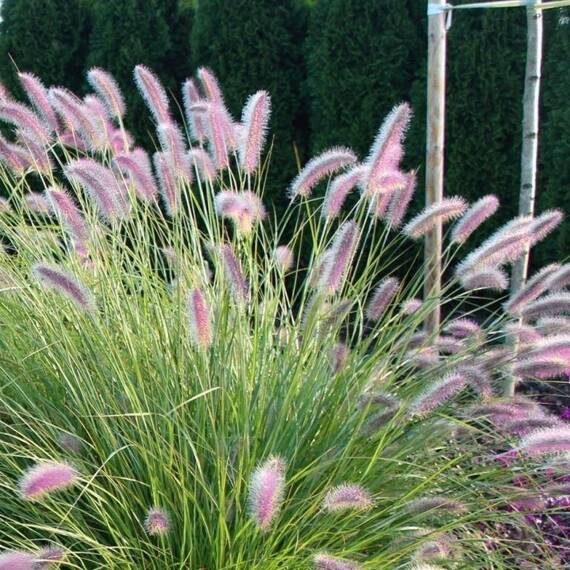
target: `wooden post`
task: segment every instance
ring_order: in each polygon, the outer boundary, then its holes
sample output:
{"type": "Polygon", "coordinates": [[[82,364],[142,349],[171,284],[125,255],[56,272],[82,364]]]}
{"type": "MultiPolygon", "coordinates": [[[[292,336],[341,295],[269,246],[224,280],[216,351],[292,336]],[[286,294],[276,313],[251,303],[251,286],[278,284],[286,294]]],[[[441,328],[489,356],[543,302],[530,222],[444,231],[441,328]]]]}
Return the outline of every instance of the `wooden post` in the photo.
{"type": "MultiPolygon", "coordinates": [[[[445,113],[446,51],[447,32],[446,27],[447,14],[444,8],[445,0],[428,0],[428,29],[427,114],[426,169],[426,207],[443,199],[444,157],[445,113]]],[[[426,237],[424,267],[424,299],[434,306],[426,318],[425,327],[428,334],[437,334],[440,326],[440,317],[441,273],[442,227],[439,223],[426,237]]]]}
{"type": "MultiPolygon", "coordinates": [[[[543,17],[540,0],[536,0],[527,7],[527,53],[523,104],[521,174],[519,202],[519,215],[534,215],[534,209],[536,194],[537,163],[539,123],[539,108],[543,39],[543,17]]],[[[528,269],[529,253],[528,249],[524,256],[517,261],[513,269],[511,288],[512,296],[525,284],[528,269]]]]}

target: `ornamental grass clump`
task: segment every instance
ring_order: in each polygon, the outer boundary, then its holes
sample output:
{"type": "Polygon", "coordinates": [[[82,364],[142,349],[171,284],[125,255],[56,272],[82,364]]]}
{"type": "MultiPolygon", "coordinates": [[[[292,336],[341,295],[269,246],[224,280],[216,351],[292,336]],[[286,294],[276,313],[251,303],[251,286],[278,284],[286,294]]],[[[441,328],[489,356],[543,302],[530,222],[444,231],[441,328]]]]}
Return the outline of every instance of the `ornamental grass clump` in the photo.
{"type": "Polygon", "coordinates": [[[137,65],[133,75],[158,129],[153,153],[136,146],[125,127],[130,115],[115,81],[105,70],[91,69],[87,79],[96,92],[82,99],[60,87],[46,87],[33,74],[19,74],[30,104],[3,102],[0,114],[10,135],[0,139],[0,180],[8,195],[0,214],[0,569],[49,567],[133,569],[198,568],[213,570],[474,568],[557,567],[565,562],[559,543],[541,541],[533,516],[548,517],[563,504],[564,483],[551,461],[570,449],[568,428],[534,402],[504,390],[520,380],[559,376],[569,369],[567,266],[543,273],[502,311],[481,301],[481,288],[505,289],[510,265],[554,228],[560,214],[515,219],[465,257],[462,244],[497,208],[493,195],[470,207],[462,197],[450,198],[405,221],[417,174],[402,170],[405,133],[412,116],[408,104],[397,105],[380,128],[367,158],[339,146],[310,159],[290,185],[288,210],[276,217],[263,191],[269,171],[270,94],[262,90],[248,97],[240,119],[229,114],[216,76],[204,67],[183,84],[185,125],[177,125],[167,93],[152,70],[137,65]],[[410,237],[418,240],[435,225],[452,223],[443,255],[449,277],[440,298],[420,297],[422,276],[411,272],[410,237]],[[437,303],[443,306],[444,321],[437,335],[423,330],[422,322],[437,303]]]}

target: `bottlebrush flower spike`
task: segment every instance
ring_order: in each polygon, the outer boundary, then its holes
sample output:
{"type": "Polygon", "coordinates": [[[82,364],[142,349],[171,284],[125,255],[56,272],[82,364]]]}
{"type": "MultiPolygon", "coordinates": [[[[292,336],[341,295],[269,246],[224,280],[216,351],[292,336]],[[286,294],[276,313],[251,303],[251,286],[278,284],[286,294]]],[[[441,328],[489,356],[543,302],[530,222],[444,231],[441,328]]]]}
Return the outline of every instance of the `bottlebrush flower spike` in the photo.
{"type": "Polygon", "coordinates": [[[232,126],[228,119],[227,113],[221,104],[209,104],[208,109],[208,138],[210,145],[210,149],[213,155],[216,166],[218,170],[223,170],[229,167],[229,153],[231,149],[231,140],[228,136],[232,128],[232,126]]]}
{"type": "Polygon", "coordinates": [[[183,102],[186,118],[189,128],[191,137],[198,142],[201,143],[206,140],[207,133],[207,129],[203,113],[197,112],[192,110],[192,106],[200,102],[201,98],[199,91],[193,79],[187,79],[184,83],[182,88],[183,94],[183,102]]]}
{"type": "Polygon", "coordinates": [[[113,160],[117,167],[126,175],[132,183],[138,197],[143,201],[154,202],[158,193],[158,189],[153,174],[150,159],[145,150],[136,147],[133,151],[126,154],[120,154],[113,160]]]}
{"type": "Polygon", "coordinates": [[[422,300],[415,298],[407,300],[403,303],[401,309],[402,313],[407,315],[411,315],[415,313],[420,310],[423,304],[422,300]]]}
{"type": "Polygon", "coordinates": [[[279,513],[284,498],[286,465],[284,460],[279,457],[271,457],[258,467],[253,474],[250,484],[249,496],[250,514],[258,526],[263,531],[267,531],[279,513]]]}
{"type": "Polygon", "coordinates": [[[32,166],[32,160],[28,150],[10,142],[0,135],[0,161],[16,175],[21,175],[32,166]]]}
{"type": "Polygon", "coordinates": [[[42,215],[47,215],[50,211],[50,206],[49,202],[41,193],[32,192],[25,196],[25,201],[26,209],[31,212],[42,215]]]}
{"type": "Polygon", "coordinates": [[[415,401],[412,405],[411,412],[412,416],[422,416],[432,411],[445,403],[464,388],[467,384],[468,380],[467,375],[457,370],[448,374],[441,380],[426,389],[415,401]]]}
{"type": "Polygon", "coordinates": [[[512,314],[519,314],[523,306],[536,299],[547,290],[549,277],[556,273],[560,267],[560,264],[551,264],[543,268],[532,277],[504,306],[505,312],[512,314]]]}
{"type": "Polygon", "coordinates": [[[44,570],[52,567],[52,565],[61,563],[64,559],[66,554],[64,549],[58,546],[49,546],[41,549],[36,556],[32,568],[35,570],[44,570]]]}
{"type": "Polygon", "coordinates": [[[366,160],[366,165],[369,167],[367,179],[364,185],[366,193],[375,192],[378,186],[379,179],[388,172],[398,171],[399,164],[403,155],[403,140],[412,116],[411,107],[406,103],[402,103],[391,111],[384,121],[372,145],[369,156],[366,160]]]}
{"type": "Polygon", "coordinates": [[[56,187],[51,187],[46,190],[46,195],[51,207],[52,211],[59,217],[61,221],[73,238],[79,241],[83,241],[87,239],[88,235],[88,230],[84,219],[80,211],[75,204],[70,196],[63,189],[56,187]]]}
{"type": "Polygon", "coordinates": [[[160,192],[167,214],[172,217],[178,214],[180,198],[180,189],[176,170],[171,157],[168,153],[162,152],[156,152],[153,157],[155,170],[159,183],[160,192]]]}
{"type": "Polygon", "coordinates": [[[68,163],[64,168],[64,172],[68,179],[81,185],[88,193],[97,206],[100,214],[107,220],[127,217],[130,207],[125,189],[120,185],[112,171],[93,159],[83,158],[68,163]]]}
{"type": "Polygon", "coordinates": [[[561,425],[560,421],[554,417],[527,417],[527,418],[511,420],[497,426],[502,432],[520,437],[524,436],[539,430],[552,428],[561,425]]]}
{"type": "Polygon", "coordinates": [[[210,309],[202,292],[199,288],[195,288],[190,291],[188,298],[188,310],[190,337],[193,345],[199,349],[206,349],[210,346],[212,338],[210,309]]]}
{"type": "Polygon", "coordinates": [[[491,399],[494,395],[493,385],[490,373],[481,366],[475,365],[466,364],[458,366],[457,370],[466,377],[469,385],[473,387],[476,391],[483,399],[487,400],[491,399]]]}
{"type": "Polygon", "coordinates": [[[456,319],[445,325],[444,330],[447,333],[458,338],[466,338],[481,335],[482,331],[481,327],[473,320],[469,318],[464,317],[456,319]]]}
{"type": "Polygon", "coordinates": [[[79,309],[89,313],[95,311],[95,301],[90,291],[74,276],[55,265],[44,263],[35,263],[32,267],[32,274],[44,287],[54,290],[74,302],[79,309]]]}
{"type": "Polygon", "coordinates": [[[192,181],[192,173],[188,159],[186,146],[183,135],[178,126],[171,122],[158,125],[157,130],[158,137],[164,154],[168,156],[177,179],[178,181],[187,180],[190,184],[192,181]]]}
{"type": "Polygon", "coordinates": [[[530,325],[519,322],[514,323],[509,323],[504,327],[507,336],[515,339],[522,344],[532,344],[541,340],[542,336],[537,329],[530,325]]]}
{"type": "Polygon", "coordinates": [[[387,307],[391,302],[398,291],[400,284],[399,280],[394,277],[388,277],[381,281],[379,285],[376,288],[366,308],[366,318],[371,321],[378,321],[387,307]]]}
{"type": "Polygon", "coordinates": [[[88,81],[93,88],[100,97],[104,103],[108,113],[111,117],[122,118],[126,111],[126,107],[122,93],[114,77],[108,72],[96,67],[89,69],[87,75],[88,81]]]}
{"type": "Polygon", "coordinates": [[[556,358],[568,360],[570,364],[570,335],[566,334],[561,334],[542,338],[532,338],[532,345],[526,353],[528,357],[547,358],[556,358]]]}
{"type": "Polygon", "coordinates": [[[38,464],[26,472],[22,478],[19,484],[20,491],[23,498],[31,501],[40,499],[51,493],[66,489],[76,484],[78,480],[78,473],[75,468],[66,463],[47,462],[38,464]]]}
{"type": "Polygon", "coordinates": [[[49,129],[29,107],[20,103],[13,101],[0,101],[0,119],[13,125],[33,139],[37,140],[38,144],[43,145],[49,143],[51,137],[49,129]]]}
{"type": "Polygon", "coordinates": [[[197,71],[197,75],[200,81],[207,99],[212,102],[223,104],[223,95],[217,79],[214,73],[209,69],[205,67],[200,67],[197,71]]]}
{"type": "Polygon", "coordinates": [[[188,156],[190,163],[194,165],[199,179],[205,182],[213,182],[216,177],[216,168],[209,154],[205,150],[198,148],[193,148],[189,151],[188,156]]]}
{"type": "Polygon", "coordinates": [[[516,363],[513,367],[513,375],[520,378],[527,379],[537,379],[544,380],[558,378],[564,376],[570,367],[570,363],[567,359],[538,357],[531,358],[522,360],[516,363]]]}
{"type": "Polygon", "coordinates": [[[370,493],[360,485],[356,484],[344,484],[331,488],[327,493],[323,501],[322,508],[327,511],[332,512],[339,512],[349,510],[355,510],[359,511],[366,510],[372,507],[373,503],[370,493]]]}
{"type": "Polygon", "coordinates": [[[38,113],[45,124],[50,128],[52,132],[57,130],[59,126],[56,115],[49,100],[48,91],[38,77],[31,73],[18,72],[18,77],[27,96],[34,109],[38,113]]]}
{"type": "Polygon", "coordinates": [[[34,570],[34,564],[35,558],[33,554],[21,551],[8,551],[0,554],[0,570],[34,570]]]}
{"type": "Polygon", "coordinates": [[[333,347],[332,354],[332,362],[333,372],[337,374],[343,371],[348,361],[350,354],[350,350],[345,343],[339,342],[333,347]]]}
{"type": "Polygon", "coordinates": [[[452,229],[451,238],[451,242],[462,244],[468,239],[479,226],[496,212],[499,206],[499,199],[494,195],[487,195],[475,202],[465,213],[452,229]]]}
{"type": "Polygon", "coordinates": [[[411,514],[422,514],[429,513],[437,515],[444,511],[452,513],[463,513],[467,511],[466,506],[461,502],[451,498],[439,495],[433,495],[435,496],[422,497],[409,502],[406,506],[407,512],[411,514]]]}
{"type": "Polygon", "coordinates": [[[294,255],[288,246],[281,245],[283,246],[279,246],[275,249],[274,256],[276,263],[281,270],[285,272],[289,271],[292,267],[294,263],[294,255]]]}
{"type": "Polygon", "coordinates": [[[559,316],[563,314],[570,314],[570,293],[563,292],[559,293],[552,293],[536,300],[528,304],[522,308],[521,313],[524,319],[531,319],[539,317],[552,316],[559,316]]]}
{"type": "Polygon", "coordinates": [[[460,281],[463,288],[468,291],[483,289],[489,289],[497,291],[503,291],[509,288],[509,277],[503,270],[497,267],[498,268],[482,268],[475,271],[463,273],[460,277],[460,281]]]}
{"type": "Polygon", "coordinates": [[[262,151],[266,140],[267,129],[271,111],[271,100],[269,94],[265,91],[259,91],[248,98],[242,113],[242,117],[241,121],[244,127],[243,137],[240,137],[238,150],[240,163],[244,171],[248,173],[252,173],[258,168],[262,151]]]}
{"type": "Polygon", "coordinates": [[[415,170],[406,174],[406,183],[403,189],[393,196],[386,216],[388,224],[393,228],[397,228],[401,225],[415,190],[417,182],[417,176],[415,170]]]}
{"type": "Polygon", "coordinates": [[[248,285],[244,277],[238,261],[230,245],[225,244],[221,246],[221,253],[225,274],[230,286],[234,298],[240,303],[249,301],[250,294],[248,285]]]}
{"type": "Polygon", "coordinates": [[[433,204],[425,209],[408,223],[403,229],[404,233],[413,239],[417,239],[423,236],[430,231],[439,223],[444,223],[463,214],[467,207],[466,201],[460,197],[453,197],[449,198],[445,198],[440,202],[433,204]]]}
{"type": "Polygon", "coordinates": [[[570,284],[570,263],[566,263],[565,265],[559,266],[555,272],[548,277],[546,285],[549,291],[554,291],[561,290],[570,284]]]}
{"type": "Polygon", "coordinates": [[[144,523],[144,527],[147,533],[152,536],[165,536],[169,531],[171,526],[169,514],[163,508],[152,508],[148,510],[144,523]]]}
{"type": "Polygon", "coordinates": [[[319,570],[360,570],[361,566],[355,562],[345,559],[334,557],[325,552],[314,555],[313,560],[313,567],[319,570]]]}
{"type": "Polygon", "coordinates": [[[439,336],[434,342],[434,346],[440,353],[445,354],[456,354],[463,351],[466,348],[462,340],[459,340],[454,337],[439,336]]]}
{"type": "Polygon", "coordinates": [[[157,124],[164,123],[169,123],[171,120],[168,98],[165,90],[160,81],[150,69],[143,65],[137,65],[134,70],[134,77],[137,87],[155,120],[157,124]]]}
{"type": "Polygon", "coordinates": [[[341,147],[335,147],[324,152],[309,161],[293,181],[290,187],[289,194],[292,201],[296,196],[309,196],[312,190],[321,180],[337,171],[342,169],[355,163],[357,158],[353,151],[347,148],[341,147]]]}
{"type": "Polygon", "coordinates": [[[347,172],[338,176],[333,180],[328,189],[323,202],[322,215],[323,219],[331,220],[339,215],[342,207],[349,193],[358,184],[362,177],[366,169],[362,166],[356,166],[347,172]]]}
{"type": "Polygon", "coordinates": [[[550,210],[545,212],[532,221],[532,225],[531,225],[533,237],[532,238],[532,245],[543,240],[548,235],[561,223],[564,217],[563,213],[559,210],[550,210]]]}
{"type": "Polygon", "coordinates": [[[539,430],[524,437],[520,442],[518,449],[529,456],[534,457],[546,454],[570,452],[570,426],[562,426],[547,429],[539,430]]]}
{"type": "Polygon", "coordinates": [[[319,282],[319,288],[329,294],[333,294],[341,288],[357,248],[360,237],[360,231],[357,225],[354,221],[350,221],[343,224],[338,230],[330,250],[330,254],[327,258],[319,282]]]}
{"type": "Polygon", "coordinates": [[[564,317],[544,317],[537,320],[536,325],[537,329],[542,335],[563,334],[570,334],[570,318],[564,317]]]}

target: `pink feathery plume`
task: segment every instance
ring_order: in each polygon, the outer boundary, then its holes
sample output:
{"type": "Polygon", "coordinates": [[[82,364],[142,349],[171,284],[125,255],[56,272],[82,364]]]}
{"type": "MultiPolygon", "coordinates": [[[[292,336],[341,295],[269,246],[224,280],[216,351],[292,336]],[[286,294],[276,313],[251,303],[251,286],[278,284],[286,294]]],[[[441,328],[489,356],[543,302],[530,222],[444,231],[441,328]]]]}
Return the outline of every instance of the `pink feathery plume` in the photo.
{"type": "Polygon", "coordinates": [[[16,175],[23,175],[25,171],[32,167],[32,159],[28,151],[20,146],[9,142],[0,134],[0,161],[16,175]]]}
{"type": "Polygon", "coordinates": [[[73,130],[66,130],[58,134],[58,139],[60,143],[65,146],[79,150],[83,152],[88,152],[87,146],[83,140],[78,133],[73,130]]]}
{"type": "Polygon", "coordinates": [[[463,317],[454,320],[444,326],[444,332],[461,339],[481,335],[482,331],[481,327],[473,320],[467,317],[463,317]]]}
{"type": "Polygon", "coordinates": [[[190,163],[194,165],[199,179],[205,182],[213,182],[216,177],[216,168],[209,154],[204,149],[198,148],[193,148],[189,150],[188,156],[190,163]]]}
{"type": "MultiPolygon", "coordinates": [[[[535,331],[538,338],[535,337],[531,338],[532,346],[525,352],[525,356],[529,357],[544,358],[553,358],[568,361],[570,365],[570,334],[560,334],[547,337],[542,337],[535,331]]],[[[531,326],[530,329],[534,330],[531,326]]]]}
{"type": "Polygon", "coordinates": [[[156,508],[150,508],[147,512],[144,523],[144,527],[147,533],[152,536],[165,536],[170,530],[171,524],[169,515],[164,509],[155,507],[156,508]]]}
{"type": "Polygon", "coordinates": [[[378,321],[381,317],[388,306],[392,301],[398,291],[400,284],[399,280],[394,277],[387,277],[381,281],[379,285],[375,289],[373,294],[366,308],[366,318],[371,321],[378,321]]]}
{"type": "Polygon", "coordinates": [[[34,570],[35,555],[22,551],[6,551],[0,555],[0,570],[34,570]]]}
{"type": "Polygon", "coordinates": [[[178,181],[183,181],[192,182],[192,172],[187,154],[186,146],[182,132],[174,122],[159,124],[157,128],[157,133],[163,152],[170,157],[170,160],[178,181]]]}
{"type": "Polygon", "coordinates": [[[408,300],[403,303],[401,309],[402,313],[407,315],[411,315],[415,313],[420,310],[423,304],[422,300],[417,298],[413,298],[408,300]]]}
{"type": "Polygon", "coordinates": [[[398,188],[382,188],[373,194],[371,198],[368,211],[370,215],[380,219],[385,218],[390,205],[393,201],[397,199],[398,192],[398,188]]]}
{"type": "Polygon", "coordinates": [[[197,74],[202,86],[207,99],[211,102],[223,104],[224,101],[221,89],[218,81],[214,73],[209,69],[205,67],[201,67],[197,70],[197,74]]]}
{"type": "Polygon", "coordinates": [[[356,166],[347,172],[338,176],[333,180],[328,189],[323,202],[322,215],[323,219],[331,220],[339,215],[342,207],[348,195],[357,185],[361,179],[364,171],[364,166],[356,166]]]}
{"type": "Polygon", "coordinates": [[[490,373],[480,366],[472,365],[460,365],[457,369],[459,373],[466,376],[469,385],[473,387],[477,392],[480,395],[487,400],[495,396],[490,373]]]}
{"type": "Polygon", "coordinates": [[[42,215],[47,215],[50,211],[50,206],[49,202],[43,194],[32,192],[25,196],[25,201],[26,209],[31,212],[42,215]]]}
{"type": "Polygon", "coordinates": [[[48,91],[38,77],[31,73],[18,72],[18,76],[21,84],[24,89],[29,100],[35,110],[40,116],[44,123],[53,131],[57,131],[59,126],[56,115],[49,100],[48,91]]]}
{"type": "Polygon", "coordinates": [[[361,566],[355,562],[345,559],[332,556],[325,552],[316,554],[313,558],[313,566],[318,570],[361,570],[361,566]]]}
{"type": "Polygon", "coordinates": [[[411,412],[412,416],[419,416],[427,414],[445,403],[462,390],[467,385],[468,381],[467,375],[457,370],[446,375],[445,377],[426,389],[415,401],[412,405],[411,412]]]}
{"type": "Polygon", "coordinates": [[[357,158],[353,151],[347,148],[341,147],[336,147],[326,151],[311,159],[299,173],[290,185],[289,195],[292,200],[297,196],[309,196],[313,188],[324,178],[342,169],[355,163],[357,158]]]}
{"type": "Polygon", "coordinates": [[[536,326],[540,333],[544,335],[563,334],[570,334],[570,318],[566,317],[541,317],[536,322],[536,326]]]}
{"type": "Polygon", "coordinates": [[[413,239],[417,239],[423,236],[430,231],[439,223],[444,223],[457,217],[463,214],[467,207],[466,201],[460,197],[443,198],[442,201],[431,205],[426,208],[409,222],[403,229],[404,233],[413,239]]]}
{"type": "Polygon", "coordinates": [[[521,419],[517,419],[505,422],[498,426],[502,432],[521,437],[529,434],[538,430],[552,428],[562,425],[561,422],[556,417],[528,417],[521,419]]]}
{"type": "Polygon", "coordinates": [[[64,560],[66,552],[62,547],[56,546],[48,546],[41,549],[36,556],[32,568],[35,570],[45,570],[51,567],[55,564],[59,564],[64,560]]]}
{"type": "Polygon", "coordinates": [[[530,325],[519,322],[506,324],[505,327],[506,336],[512,338],[523,344],[531,344],[540,341],[543,337],[535,328],[530,325]]]}
{"type": "Polygon", "coordinates": [[[440,336],[435,339],[433,344],[436,349],[442,354],[456,354],[462,352],[465,348],[464,341],[451,336],[440,336]]]}
{"type": "Polygon", "coordinates": [[[286,465],[284,460],[279,457],[271,457],[258,467],[253,474],[250,484],[249,500],[251,516],[262,531],[267,531],[279,513],[284,496],[285,484],[285,475],[286,465]]]}
{"type": "Polygon", "coordinates": [[[235,299],[240,303],[247,302],[250,296],[249,287],[243,275],[243,273],[239,263],[230,245],[225,244],[221,246],[221,254],[226,278],[230,285],[231,291],[235,299]]]}
{"type": "Polygon", "coordinates": [[[95,91],[100,96],[106,107],[107,111],[111,117],[122,118],[126,111],[126,107],[122,93],[114,77],[109,73],[99,68],[95,67],[89,70],[87,74],[88,81],[95,91]]]}
{"type": "Polygon", "coordinates": [[[562,292],[558,293],[552,293],[527,304],[522,309],[521,314],[526,320],[540,317],[551,316],[559,316],[565,314],[570,314],[570,293],[562,292]]]}
{"type": "Polygon", "coordinates": [[[64,168],[64,173],[68,179],[80,185],[85,189],[96,204],[101,215],[107,220],[127,217],[130,207],[126,191],[119,182],[112,171],[93,159],[83,158],[68,163],[64,168]]]}
{"type": "Polygon", "coordinates": [[[400,226],[407,211],[410,202],[413,196],[417,182],[416,170],[406,174],[406,183],[403,189],[393,196],[387,214],[387,221],[391,228],[396,228],[400,226]]]}
{"type": "Polygon", "coordinates": [[[65,227],[75,240],[82,242],[88,238],[88,230],[84,219],[79,209],[65,190],[57,187],[51,187],[46,190],[47,199],[53,212],[58,216],[65,227]]]}
{"type": "Polygon", "coordinates": [[[439,495],[434,495],[411,500],[406,506],[406,511],[410,514],[430,514],[438,516],[441,512],[458,513],[463,513],[467,511],[466,504],[451,498],[439,495]]]}
{"type": "Polygon", "coordinates": [[[570,366],[568,359],[562,359],[553,357],[549,358],[532,357],[518,362],[513,366],[513,375],[520,378],[530,378],[543,380],[557,378],[565,376],[570,366]]]}
{"type": "Polygon", "coordinates": [[[229,166],[229,153],[238,148],[238,138],[236,135],[235,127],[226,109],[222,104],[216,103],[207,103],[207,120],[208,131],[207,136],[217,169],[222,171],[229,166]]]}
{"type": "Polygon", "coordinates": [[[559,266],[555,272],[548,277],[546,285],[548,291],[556,291],[561,290],[570,284],[570,263],[566,263],[565,265],[559,266]]]}
{"type": "Polygon", "coordinates": [[[229,218],[235,223],[239,230],[246,233],[251,230],[252,225],[265,217],[265,210],[258,197],[254,194],[250,192],[240,192],[222,191],[216,195],[214,199],[216,211],[220,217],[229,218]]]}
{"type": "Polygon", "coordinates": [[[488,350],[483,354],[479,360],[479,364],[489,370],[492,370],[500,366],[505,364],[510,361],[513,357],[513,352],[508,348],[502,347],[488,350]]]}
{"type": "Polygon", "coordinates": [[[179,210],[180,194],[180,188],[178,182],[177,172],[170,155],[164,152],[155,152],[153,159],[156,175],[158,179],[160,192],[166,211],[169,216],[173,216],[177,214],[179,210]]]}
{"type": "Polygon", "coordinates": [[[19,486],[21,494],[24,499],[32,501],[40,499],[49,494],[58,491],[69,488],[77,483],[78,479],[78,473],[76,469],[67,463],[46,462],[38,464],[26,472],[20,481],[19,486]]]}
{"type": "Polygon", "coordinates": [[[0,119],[13,125],[37,141],[38,144],[44,145],[50,142],[51,137],[50,130],[32,110],[24,104],[13,101],[0,101],[0,119]]]}
{"type": "Polygon", "coordinates": [[[499,199],[494,195],[487,195],[475,202],[465,213],[452,229],[451,238],[452,242],[461,244],[465,242],[481,224],[493,215],[497,210],[499,206],[499,199]]]}
{"type": "Polygon", "coordinates": [[[274,256],[276,263],[281,270],[286,272],[292,268],[295,260],[294,255],[290,248],[287,246],[283,245],[279,246],[275,249],[274,256]]]}
{"type": "Polygon", "coordinates": [[[525,305],[541,296],[547,290],[550,277],[557,272],[560,267],[560,264],[551,264],[543,268],[532,277],[504,306],[505,311],[510,314],[518,314],[525,305]]]}
{"type": "Polygon", "coordinates": [[[206,140],[207,132],[207,128],[203,114],[192,110],[192,106],[200,102],[202,98],[196,85],[193,79],[187,79],[184,83],[182,88],[183,94],[183,102],[186,118],[189,128],[191,137],[198,142],[201,143],[206,140]]]}
{"type": "Polygon", "coordinates": [[[354,221],[350,221],[343,224],[338,230],[330,250],[330,254],[327,258],[319,282],[319,288],[329,294],[333,294],[341,288],[344,280],[348,272],[360,240],[360,231],[357,225],[354,221]]]}
{"type": "Polygon", "coordinates": [[[556,427],[536,431],[522,438],[518,448],[522,452],[532,457],[554,453],[570,452],[570,426],[562,426],[556,427]]]}
{"type": "Polygon", "coordinates": [[[244,133],[240,138],[238,151],[240,163],[244,171],[248,173],[252,173],[258,168],[262,151],[266,140],[267,129],[271,112],[271,100],[269,94],[265,91],[259,91],[248,98],[242,113],[242,123],[244,127],[244,133]]]}
{"type": "Polygon", "coordinates": [[[532,229],[532,218],[528,217],[519,217],[514,219],[498,230],[484,242],[481,246],[469,254],[458,266],[456,272],[459,275],[486,267],[491,267],[514,262],[523,255],[531,243],[533,238],[532,229]]]}
{"type": "Polygon", "coordinates": [[[188,312],[190,336],[193,345],[200,349],[206,349],[210,346],[212,339],[211,322],[210,309],[202,292],[199,288],[195,288],[190,291],[188,298],[188,312]]]}
{"type": "Polygon", "coordinates": [[[503,291],[509,288],[509,276],[500,268],[496,267],[496,268],[489,267],[487,268],[482,268],[475,271],[463,273],[460,277],[460,281],[463,288],[468,291],[483,289],[489,289],[497,291],[503,291]]]}
{"type": "Polygon", "coordinates": [[[17,133],[17,140],[23,148],[25,148],[29,155],[31,165],[34,171],[47,175],[51,173],[53,169],[53,165],[48,152],[48,147],[37,143],[35,139],[26,132],[18,130],[17,133]]]}
{"type": "Polygon", "coordinates": [[[533,235],[531,245],[533,245],[547,237],[562,221],[565,215],[559,210],[550,210],[545,212],[532,221],[532,233],[533,235]]]}
{"type": "Polygon", "coordinates": [[[372,193],[377,190],[380,178],[388,172],[398,171],[400,162],[403,155],[403,140],[412,116],[411,107],[406,103],[402,103],[393,109],[383,122],[371,148],[370,153],[366,161],[367,166],[369,167],[367,179],[364,184],[365,193],[372,193]]]}
{"type": "Polygon", "coordinates": [[[56,265],[39,262],[32,265],[32,274],[38,281],[44,287],[55,291],[74,302],[77,307],[83,311],[90,313],[94,312],[96,308],[95,301],[90,291],[74,276],[56,265]]]}
{"type": "Polygon", "coordinates": [[[151,162],[147,153],[141,148],[136,148],[132,151],[125,154],[120,154],[114,159],[114,163],[124,174],[128,176],[129,180],[133,185],[137,195],[142,201],[155,202],[158,190],[152,171],[151,162]]]}
{"type": "Polygon", "coordinates": [[[420,563],[422,563],[426,561],[439,560],[447,558],[452,554],[452,550],[450,541],[447,536],[443,535],[440,537],[423,543],[413,552],[413,558],[420,563]]]}
{"type": "Polygon", "coordinates": [[[360,485],[356,484],[343,484],[330,489],[327,493],[322,504],[323,509],[330,512],[337,512],[349,510],[355,510],[359,511],[366,510],[372,507],[373,503],[370,493],[360,485]]]}
{"type": "Polygon", "coordinates": [[[346,344],[341,342],[337,342],[333,348],[332,353],[332,360],[333,372],[337,374],[344,370],[348,361],[350,354],[350,350],[346,344]]]}
{"type": "Polygon", "coordinates": [[[171,117],[168,99],[166,92],[160,81],[150,69],[143,65],[137,65],[134,70],[134,78],[138,89],[157,123],[167,123],[171,122],[171,117]]]}

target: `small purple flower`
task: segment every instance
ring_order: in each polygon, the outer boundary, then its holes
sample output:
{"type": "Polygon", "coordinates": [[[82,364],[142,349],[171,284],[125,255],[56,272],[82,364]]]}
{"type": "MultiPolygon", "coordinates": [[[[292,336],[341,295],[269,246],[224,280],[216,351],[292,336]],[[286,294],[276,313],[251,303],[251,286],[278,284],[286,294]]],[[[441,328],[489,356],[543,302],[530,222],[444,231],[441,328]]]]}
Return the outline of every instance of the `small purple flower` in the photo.
{"type": "Polygon", "coordinates": [[[51,493],[69,488],[77,483],[79,474],[76,469],[67,463],[47,462],[38,464],[27,471],[22,478],[19,484],[21,494],[24,499],[32,501],[40,499],[51,493]]]}
{"type": "Polygon", "coordinates": [[[356,484],[342,484],[331,489],[327,492],[322,505],[323,509],[332,512],[337,512],[349,510],[355,510],[359,511],[366,510],[372,507],[373,503],[372,498],[369,492],[361,486],[356,484]]]}
{"type": "Polygon", "coordinates": [[[152,536],[164,536],[169,532],[171,525],[170,518],[167,512],[163,509],[158,507],[159,508],[150,508],[147,513],[144,523],[144,527],[147,533],[152,536]]]}
{"type": "Polygon", "coordinates": [[[285,473],[286,465],[284,460],[279,457],[271,457],[258,467],[253,474],[250,484],[250,492],[249,499],[251,516],[262,531],[267,531],[278,514],[280,510],[284,495],[285,483],[285,473]]]}

